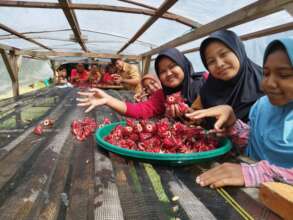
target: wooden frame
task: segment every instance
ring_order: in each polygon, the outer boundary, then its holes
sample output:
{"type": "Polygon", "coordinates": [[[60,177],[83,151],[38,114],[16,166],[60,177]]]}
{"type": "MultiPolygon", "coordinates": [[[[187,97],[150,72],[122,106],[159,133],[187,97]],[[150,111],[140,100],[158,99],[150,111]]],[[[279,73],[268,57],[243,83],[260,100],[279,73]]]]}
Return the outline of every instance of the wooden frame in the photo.
{"type": "MultiPolygon", "coordinates": [[[[88,10],[96,10],[116,12],[124,13],[141,14],[152,16],[156,15],[155,14],[155,10],[151,9],[144,9],[127,7],[117,6],[113,6],[98,4],[82,4],[70,3],[66,6],[71,9],[88,10]]],[[[59,9],[61,9],[63,6],[58,3],[44,2],[39,2],[17,1],[9,1],[2,0],[4,1],[0,1],[0,6],[10,7],[33,8],[59,9]]],[[[197,27],[202,26],[197,22],[193,21],[190,19],[171,13],[165,13],[160,16],[163,16],[161,17],[169,20],[173,20],[196,29],[197,27]]]]}
{"type": "Polygon", "coordinates": [[[178,1],[176,0],[165,0],[165,1],[159,8],[156,12],[154,16],[150,17],[145,23],[136,33],[119,51],[116,53],[118,54],[122,52],[124,50],[132,43],[142,35],[156,20],[170,8],[178,1]]]}
{"type": "Polygon", "coordinates": [[[68,6],[70,2],[70,0],[59,0],[60,5],[64,6],[62,8],[65,15],[68,21],[75,36],[76,41],[80,44],[81,48],[86,52],[88,51],[86,46],[83,41],[81,34],[80,28],[74,11],[69,8],[68,6]]]}
{"type": "Polygon", "coordinates": [[[148,52],[141,54],[141,56],[149,56],[157,53],[161,50],[165,48],[172,47],[176,47],[178,46],[200,38],[206,36],[211,33],[219,29],[228,28],[242,24],[253,20],[281,10],[285,8],[293,2],[292,0],[268,0],[264,1],[262,0],[251,4],[238,10],[220,18],[207,24],[202,26],[195,30],[175,39],[168,42],[148,52]]]}
{"type": "MultiPolygon", "coordinates": [[[[185,25],[189,26],[193,28],[197,28],[203,25],[201,25],[201,24],[188,18],[169,12],[166,12],[161,16],[168,15],[174,16],[175,21],[176,21],[185,25]]],[[[149,9],[154,10],[154,11],[158,9],[156,8],[151,6],[138,2],[130,0],[117,0],[119,1],[135,5],[149,9]]]]}
{"type": "MultiPolygon", "coordinates": [[[[240,36],[240,39],[244,41],[261,37],[265,36],[282,32],[290,30],[293,30],[293,22],[290,22],[288,23],[274,27],[269,28],[265,29],[255,32],[247,34],[240,36]]],[[[195,52],[199,50],[199,47],[195,47],[197,48],[193,48],[186,50],[185,50],[181,52],[185,54],[188,53],[195,52]]]]}
{"type": "Polygon", "coordinates": [[[32,39],[27,37],[20,33],[1,23],[0,24],[0,29],[4,29],[3,30],[12,34],[18,37],[28,41],[41,47],[45,49],[53,51],[52,50],[52,49],[32,39]]]}
{"type": "Polygon", "coordinates": [[[2,56],[3,60],[4,63],[6,67],[12,82],[13,97],[14,96],[18,96],[19,94],[19,83],[18,74],[21,61],[21,56],[17,55],[12,51],[11,51],[9,55],[4,49],[0,49],[0,52],[2,56]]]}
{"type": "Polygon", "coordinates": [[[16,54],[19,55],[25,55],[35,57],[33,56],[42,57],[51,57],[49,56],[56,57],[67,57],[65,56],[76,57],[74,56],[79,57],[98,58],[109,58],[107,59],[116,58],[124,58],[128,60],[132,60],[136,61],[141,59],[141,57],[140,56],[130,55],[124,55],[108,54],[104,53],[86,52],[49,52],[37,51],[19,50],[21,51],[16,51],[16,54]]]}

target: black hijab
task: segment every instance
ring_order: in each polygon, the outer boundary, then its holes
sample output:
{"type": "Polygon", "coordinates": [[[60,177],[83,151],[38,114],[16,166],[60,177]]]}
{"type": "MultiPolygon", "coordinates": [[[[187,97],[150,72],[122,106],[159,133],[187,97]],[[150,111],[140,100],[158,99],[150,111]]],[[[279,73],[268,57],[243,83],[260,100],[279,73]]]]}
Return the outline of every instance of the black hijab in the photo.
{"type": "Polygon", "coordinates": [[[200,48],[200,53],[203,64],[208,69],[204,55],[205,50],[208,44],[215,41],[223,43],[235,53],[239,60],[240,64],[240,69],[236,76],[227,81],[216,79],[210,74],[204,86],[201,88],[200,93],[201,101],[204,108],[208,108],[216,105],[227,104],[233,108],[237,118],[241,119],[246,122],[247,121],[250,108],[258,98],[264,95],[260,88],[260,84],[262,75],[262,68],[251,61],[247,56],[244,45],[239,38],[234,32],[226,30],[221,30],[215,32],[202,42],[200,48]]]}
{"type": "Polygon", "coordinates": [[[169,58],[179,66],[181,67],[184,73],[184,79],[183,81],[178,87],[174,88],[169,88],[162,85],[163,90],[165,95],[168,95],[181,91],[182,96],[185,98],[188,105],[191,105],[195,99],[196,99],[200,89],[205,81],[202,73],[195,73],[192,66],[191,62],[187,59],[187,57],[178,50],[174,48],[169,48],[162,50],[157,57],[155,61],[155,70],[158,76],[159,76],[159,63],[162,58],[165,57],[169,58]]]}

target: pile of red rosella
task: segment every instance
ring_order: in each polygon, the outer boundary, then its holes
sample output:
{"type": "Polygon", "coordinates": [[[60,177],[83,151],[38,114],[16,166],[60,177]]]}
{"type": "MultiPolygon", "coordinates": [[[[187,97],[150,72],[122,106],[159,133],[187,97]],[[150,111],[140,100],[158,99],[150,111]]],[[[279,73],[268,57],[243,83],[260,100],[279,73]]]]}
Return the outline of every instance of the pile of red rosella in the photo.
{"type": "Polygon", "coordinates": [[[126,120],[126,126],[119,125],[114,128],[109,135],[104,138],[108,143],[129,149],[134,150],[158,153],[185,153],[209,151],[217,148],[219,144],[217,139],[211,137],[207,138],[208,137],[204,129],[200,127],[193,127],[177,122],[173,123],[168,118],[164,118],[156,122],[147,121],[145,120],[137,121],[129,119],[126,120]]]}

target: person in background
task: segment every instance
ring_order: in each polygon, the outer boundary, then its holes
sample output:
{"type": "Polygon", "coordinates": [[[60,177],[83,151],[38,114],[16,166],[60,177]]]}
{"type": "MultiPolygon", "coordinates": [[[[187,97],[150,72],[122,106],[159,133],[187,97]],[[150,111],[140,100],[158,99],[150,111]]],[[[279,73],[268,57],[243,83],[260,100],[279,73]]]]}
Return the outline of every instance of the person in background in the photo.
{"type": "Polygon", "coordinates": [[[217,121],[214,127],[215,132],[221,134],[227,133],[234,143],[235,147],[242,149],[246,155],[258,162],[250,165],[245,163],[238,164],[230,163],[225,163],[209,170],[200,175],[196,178],[196,182],[202,186],[219,187],[230,185],[236,186],[257,187],[262,183],[275,181],[293,184],[293,82],[293,39],[287,39],[281,39],[272,41],[267,47],[264,55],[263,68],[263,77],[261,85],[265,95],[258,100],[252,107],[249,114],[249,123],[248,125],[237,118],[231,106],[227,105],[222,105],[194,112],[191,118],[198,119],[208,117],[216,117],[217,121]]]}
{"type": "Polygon", "coordinates": [[[95,85],[99,83],[102,77],[101,73],[100,73],[97,65],[94,64],[92,65],[91,66],[89,74],[89,81],[93,86],[93,84],[95,85]]]}
{"type": "Polygon", "coordinates": [[[203,64],[209,72],[209,75],[206,82],[200,91],[200,94],[191,107],[196,110],[216,106],[222,104],[230,105],[233,109],[237,117],[245,122],[247,122],[250,109],[257,99],[263,96],[260,86],[262,75],[262,68],[250,60],[247,56],[244,45],[239,38],[234,32],[227,30],[220,30],[213,33],[200,44],[200,53],[203,64]]]}
{"type": "MultiPolygon", "coordinates": [[[[204,82],[204,78],[201,74],[195,76],[193,68],[191,63],[183,53],[174,48],[169,48],[161,51],[155,61],[155,69],[162,86],[162,88],[152,93],[148,99],[148,100],[142,102],[136,103],[127,102],[119,100],[111,96],[99,89],[92,89],[87,92],[82,92],[78,93],[83,97],[77,99],[79,102],[79,106],[87,107],[86,112],[88,112],[98,106],[104,105],[108,106],[119,113],[137,119],[146,119],[157,116],[162,116],[165,112],[165,101],[167,95],[171,95],[180,91],[184,99],[186,99],[186,103],[190,106],[197,95],[204,82]]],[[[182,115],[176,103],[170,106],[177,112],[174,111],[174,119],[178,114],[182,115]]]]}
{"type": "Polygon", "coordinates": [[[134,98],[136,102],[146,101],[153,93],[160,89],[162,89],[161,83],[157,76],[154,74],[149,73],[149,74],[144,75],[141,81],[142,88],[142,92],[134,95],[134,98]]]}
{"type": "Polygon", "coordinates": [[[71,76],[70,74],[71,81],[74,85],[81,86],[85,85],[88,81],[89,77],[89,73],[88,72],[85,68],[84,64],[82,63],[78,63],[76,67],[76,69],[72,69],[71,72],[71,76]]]}
{"type": "Polygon", "coordinates": [[[141,82],[141,77],[137,67],[135,65],[129,64],[125,62],[120,58],[116,59],[112,59],[112,64],[116,67],[117,71],[116,73],[112,75],[116,84],[121,84],[127,89],[134,91],[135,94],[137,94],[141,93],[142,90],[140,80],[141,82]]]}
{"type": "Polygon", "coordinates": [[[67,72],[65,67],[64,66],[60,66],[57,70],[57,72],[55,80],[55,84],[59,85],[63,85],[67,83],[68,83],[67,78],[67,72]]]}

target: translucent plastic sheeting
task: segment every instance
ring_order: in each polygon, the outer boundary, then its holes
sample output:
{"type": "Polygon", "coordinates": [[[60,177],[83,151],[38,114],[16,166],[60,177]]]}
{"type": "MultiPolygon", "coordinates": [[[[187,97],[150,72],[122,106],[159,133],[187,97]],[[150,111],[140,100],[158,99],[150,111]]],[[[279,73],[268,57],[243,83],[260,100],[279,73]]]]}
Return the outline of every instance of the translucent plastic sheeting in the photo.
{"type": "MultiPolygon", "coordinates": [[[[18,38],[14,39],[10,39],[4,40],[0,40],[0,43],[3,44],[14,47],[21,49],[38,48],[40,49],[41,48],[37,45],[26,40],[18,38]]],[[[43,50],[45,50],[44,48],[43,50]]]]}
{"type": "Polygon", "coordinates": [[[160,45],[174,39],[175,38],[180,36],[190,31],[191,28],[187,26],[177,22],[165,19],[158,19],[154,24],[145,31],[142,36],[138,39],[142,41],[152,42],[155,44],[160,45]]]}
{"type": "Polygon", "coordinates": [[[105,33],[109,33],[117,35],[121,35],[126,37],[131,38],[136,32],[145,22],[149,16],[134,14],[119,13],[99,11],[90,11],[76,10],[77,18],[81,29],[87,29],[104,32],[105,33]]]}
{"type": "Polygon", "coordinates": [[[12,94],[12,86],[10,77],[5,65],[3,61],[2,56],[0,56],[0,93],[7,92],[7,91],[11,92],[11,96],[12,94]]]}
{"type": "Polygon", "coordinates": [[[169,11],[189,18],[202,24],[205,24],[230,13],[254,2],[256,2],[256,0],[236,0],[238,1],[232,0],[204,0],[206,1],[198,0],[179,0],[169,11]]]}
{"type": "MultiPolygon", "coordinates": [[[[47,79],[53,76],[53,73],[51,68],[50,67],[49,61],[46,61],[30,59],[23,58],[21,63],[19,75],[19,79],[20,87],[29,85],[38,81],[41,80],[47,79]]],[[[0,93],[3,93],[12,90],[12,86],[10,77],[4,64],[1,55],[0,57],[0,93]]]]}
{"type": "Polygon", "coordinates": [[[4,7],[0,7],[0,21],[5,25],[13,29],[18,32],[39,31],[44,31],[60,29],[70,29],[68,22],[61,9],[52,9],[30,8],[18,8],[4,7]]]}
{"type": "Polygon", "coordinates": [[[231,29],[239,35],[248,34],[246,33],[251,33],[268,28],[277,26],[283,24],[291,22],[293,22],[293,18],[288,12],[283,10],[283,11],[278,12],[264,17],[260,18],[232,28],[231,29]]]}
{"type": "Polygon", "coordinates": [[[53,77],[53,72],[50,66],[50,65],[49,61],[45,61],[32,59],[28,59],[24,58],[21,65],[19,75],[19,80],[20,86],[23,86],[31,84],[39,80],[43,80],[48,78],[53,77]]]}

